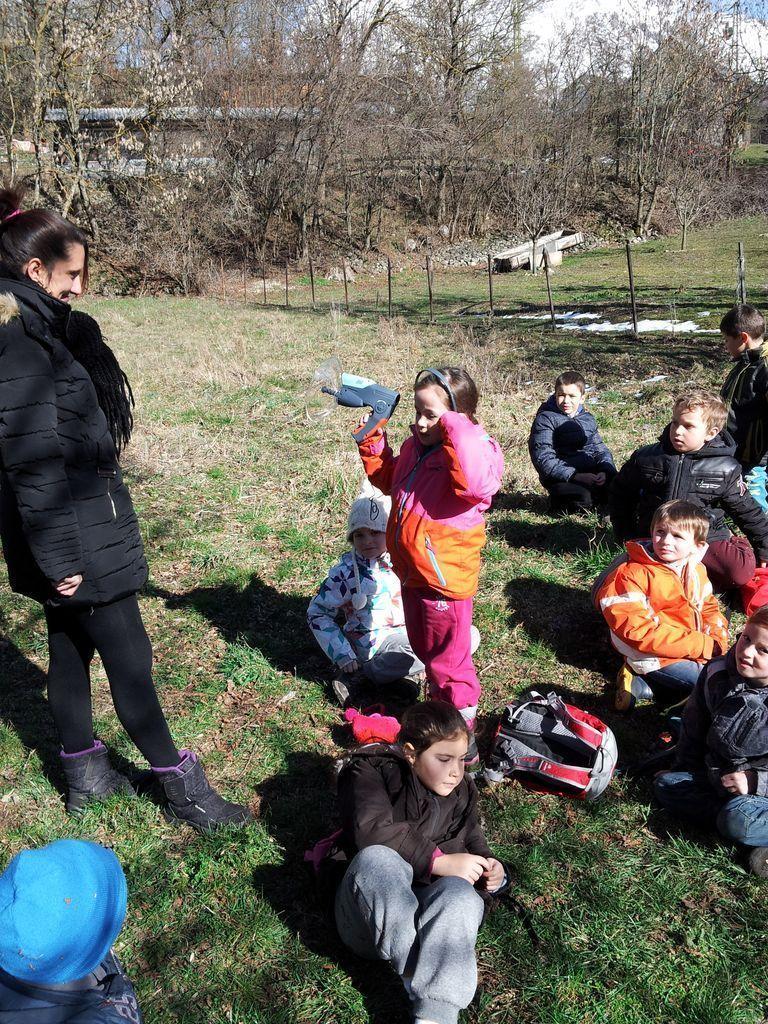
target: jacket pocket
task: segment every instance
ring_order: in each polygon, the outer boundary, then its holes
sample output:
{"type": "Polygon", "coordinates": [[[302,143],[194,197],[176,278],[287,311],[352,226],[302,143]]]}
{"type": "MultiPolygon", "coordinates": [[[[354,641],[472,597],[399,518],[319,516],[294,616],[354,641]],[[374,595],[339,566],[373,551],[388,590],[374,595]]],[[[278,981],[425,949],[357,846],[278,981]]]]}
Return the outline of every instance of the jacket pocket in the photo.
{"type": "Polygon", "coordinates": [[[722,475],[702,474],[694,477],[692,482],[695,490],[700,494],[710,497],[719,495],[723,488],[723,479],[722,475]]]}
{"type": "Polygon", "coordinates": [[[117,520],[116,508],[112,494],[112,485],[117,475],[116,470],[107,468],[98,468],[98,476],[106,481],[106,494],[109,504],[113,520],[117,520]]]}
{"type": "Polygon", "coordinates": [[[640,479],[642,484],[648,485],[654,487],[664,483],[666,474],[663,469],[657,468],[650,468],[644,467],[640,473],[640,479]]]}
{"type": "Polygon", "coordinates": [[[437,559],[436,553],[433,547],[429,535],[425,535],[425,545],[430,562],[437,578],[441,586],[446,587],[446,581],[437,559]]]}

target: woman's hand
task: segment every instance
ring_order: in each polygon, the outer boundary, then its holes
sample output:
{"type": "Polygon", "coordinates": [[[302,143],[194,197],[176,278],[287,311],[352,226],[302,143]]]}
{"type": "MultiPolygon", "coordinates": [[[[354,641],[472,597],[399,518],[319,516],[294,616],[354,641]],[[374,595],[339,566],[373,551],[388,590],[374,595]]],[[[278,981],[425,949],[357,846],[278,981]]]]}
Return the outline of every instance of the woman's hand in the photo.
{"type": "Polygon", "coordinates": [[[483,872],[482,879],[485,889],[490,893],[494,892],[503,884],[505,876],[505,870],[503,864],[494,858],[487,858],[488,868],[483,872]]]}
{"type": "Polygon", "coordinates": [[[722,774],[720,778],[721,783],[726,790],[735,795],[747,795],[755,790],[756,773],[752,771],[738,771],[722,774]]]}
{"type": "Polygon", "coordinates": [[[461,877],[473,885],[480,880],[484,873],[489,869],[490,861],[482,856],[466,853],[460,854],[444,854],[435,860],[432,867],[432,874],[439,877],[461,877]]]}
{"type": "Polygon", "coordinates": [[[340,664],[339,668],[342,673],[348,674],[359,671],[359,664],[358,660],[353,658],[340,664]]]}
{"type": "Polygon", "coordinates": [[[83,581],[83,577],[80,573],[74,576],[66,577],[55,584],[54,588],[59,595],[65,597],[69,597],[73,596],[83,581]]]}

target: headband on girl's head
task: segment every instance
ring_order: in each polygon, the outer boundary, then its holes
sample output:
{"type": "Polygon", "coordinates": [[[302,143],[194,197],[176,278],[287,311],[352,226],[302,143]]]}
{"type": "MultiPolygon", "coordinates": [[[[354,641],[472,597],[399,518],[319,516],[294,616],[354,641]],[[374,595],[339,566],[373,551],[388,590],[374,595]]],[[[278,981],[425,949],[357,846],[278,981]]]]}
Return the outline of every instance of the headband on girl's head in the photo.
{"type": "Polygon", "coordinates": [[[415,391],[419,386],[419,380],[422,375],[429,374],[433,375],[440,383],[446,391],[448,395],[452,411],[457,412],[457,406],[455,397],[448,378],[440,371],[434,368],[427,368],[417,373],[414,388],[415,391]]]}

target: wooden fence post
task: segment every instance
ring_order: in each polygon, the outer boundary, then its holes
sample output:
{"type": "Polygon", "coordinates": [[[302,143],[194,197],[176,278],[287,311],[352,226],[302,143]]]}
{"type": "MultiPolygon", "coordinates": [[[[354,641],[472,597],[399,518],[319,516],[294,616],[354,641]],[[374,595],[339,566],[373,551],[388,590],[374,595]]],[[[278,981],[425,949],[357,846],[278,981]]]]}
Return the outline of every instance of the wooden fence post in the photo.
{"type": "Polygon", "coordinates": [[[288,277],[288,260],[286,257],[285,266],[285,306],[287,310],[289,308],[288,277]]]}
{"type": "Polygon", "coordinates": [[[244,258],[242,270],[243,298],[244,302],[247,302],[247,282],[248,260],[248,254],[247,250],[244,258]]]}
{"type": "Polygon", "coordinates": [[[631,304],[632,311],[633,331],[634,337],[638,338],[638,323],[633,268],[633,264],[630,240],[626,239],[626,253],[628,269],[631,304]]]}
{"type": "Polygon", "coordinates": [[[266,307],[267,303],[266,277],[265,265],[262,261],[262,274],[263,296],[263,303],[266,307]]]}
{"type": "Polygon", "coordinates": [[[493,321],[494,315],[494,302],[492,272],[492,256],[488,252],[487,257],[488,287],[489,287],[489,314],[491,321],[493,321]]]}
{"type": "Polygon", "coordinates": [[[220,279],[221,295],[222,299],[226,300],[226,284],[224,274],[224,261],[223,256],[220,260],[220,279]]]}
{"type": "Polygon", "coordinates": [[[345,301],[345,309],[348,316],[349,314],[349,301],[348,288],[347,267],[346,260],[344,257],[342,264],[343,277],[345,301]]]}
{"type": "Polygon", "coordinates": [[[548,298],[552,329],[556,330],[556,320],[552,292],[550,275],[551,271],[549,253],[546,246],[543,251],[543,258],[548,298]]]}
{"type": "Polygon", "coordinates": [[[426,266],[429,306],[429,322],[434,324],[433,297],[432,268],[432,259],[430,255],[427,255],[426,260],[426,266]]]}
{"type": "Polygon", "coordinates": [[[391,322],[392,316],[392,268],[391,259],[388,255],[387,260],[387,272],[388,294],[388,318],[391,322]]]}
{"type": "Polygon", "coordinates": [[[309,266],[311,290],[311,299],[313,312],[316,308],[315,287],[314,268],[312,256],[309,256],[309,266]]]}
{"type": "Polygon", "coordinates": [[[746,303],[746,276],[745,257],[744,244],[741,240],[738,244],[738,251],[737,266],[738,270],[737,289],[737,301],[740,305],[746,303]]]}

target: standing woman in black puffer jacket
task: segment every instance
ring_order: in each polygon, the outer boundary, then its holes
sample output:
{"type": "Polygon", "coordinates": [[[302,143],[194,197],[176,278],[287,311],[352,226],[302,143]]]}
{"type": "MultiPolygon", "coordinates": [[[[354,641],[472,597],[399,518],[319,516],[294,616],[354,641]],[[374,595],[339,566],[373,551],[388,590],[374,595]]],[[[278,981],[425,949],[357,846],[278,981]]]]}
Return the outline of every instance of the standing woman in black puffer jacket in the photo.
{"type": "Polygon", "coordinates": [[[123,727],[152,767],[167,814],[202,830],[250,821],[248,808],[225,801],[212,789],[195,754],[174,744],[152,680],[152,649],[142,621],[136,594],[148,579],[139,526],[118,463],[118,451],[130,438],[132,396],[128,382],[92,318],[69,308],[87,282],[88,241],[74,224],[45,209],[20,210],[21,191],[0,189],[0,533],[12,589],[40,601],[45,609],[49,647],[48,699],[62,746],[61,759],[67,786],[67,811],[78,812],[91,800],[134,789],[128,779],[111,766],[104,745],[94,736],[89,668],[97,650],[107,674],[116,711],[123,727]]]}

